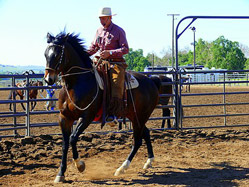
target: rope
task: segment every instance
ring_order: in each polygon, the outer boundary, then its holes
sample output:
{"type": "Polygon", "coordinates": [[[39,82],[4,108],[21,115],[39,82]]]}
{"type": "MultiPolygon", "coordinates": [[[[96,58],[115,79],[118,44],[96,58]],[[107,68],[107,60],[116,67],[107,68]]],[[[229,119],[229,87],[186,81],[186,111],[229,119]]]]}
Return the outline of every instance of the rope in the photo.
{"type": "MultiPolygon", "coordinates": [[[[66,86],[63,86],[66,91],[68,97],[70,101],[74,106],[76,108],[79,110],[83,111],[89,108],[96,99],[98,95],[99,91],[99,87],[97,81],[97,80],[95,77],[97,90],[95,97],[93,99],[86,107],[82,108],[81,108],[74,103],[71,98],[67,88],[66,86]]],[[[94,65],[92,69],[83,68],[78,66],[74,66],[70,68],[67,72],[69,72],[73,69],[75,68],[83,70],[89,70],[85,72],[82,72],[74,73],[63,75],[61,75],[61,77],[66,76],[76,75],[79,74],[83,74],[91,72],[93,73],[95,66],[94,68],[94,65]]]]}
{"type": "Polygon", "coordinates": [[[94,71],[92,67],[92,69],[79,67],[80,66],[74,66],[70,68],[66,73],[67,74],[61,75],[62,79],[64,77],[75,75],[83,74],[87,73],[92,72],[94,71]],[[77,69],[86,70],[88,71],[81,72],[71,73],[67,73],[69,72],[73,69],[77,69]]]}
{"type": "Polygon", "coordinates": [[[77,108],[79,110],[83,111],[89,108],[91,105],[96,99],[99,92],[99,87],[97,83],[97,82],[96,80],[97,90],[95,97],[93,99],[86,107],[82,108],[81,108],[75,104],[72,100],[70,96],[67,88],[65,87],[67,86],[63,86],[65,89],[67,94],[70,101],[70,103],[71,101],[75,108],[77,108]]]}

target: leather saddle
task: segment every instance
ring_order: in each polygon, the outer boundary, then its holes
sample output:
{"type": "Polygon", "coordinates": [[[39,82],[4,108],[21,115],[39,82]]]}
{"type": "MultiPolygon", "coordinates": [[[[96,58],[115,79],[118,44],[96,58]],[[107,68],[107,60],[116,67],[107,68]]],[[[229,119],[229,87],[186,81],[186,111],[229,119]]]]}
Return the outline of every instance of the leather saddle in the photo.
{"type": "MultiPolygon", "coordinates": [[[[101,90],[103,90],[103,100],[102,105],[95,118],[94,121],[98,121],[101,122],[101,129],[105,124],[105,118],[108,113],[108,107],[111,99],[110,96],[111,86],[109,77],[108,72],[94,68],[94,71],[96,79],[101,90]]],[[[126,106],[123,108],[126,108],[127,104],[127,92],[126,90],[137,88],[139,85],[138,81],[137,80],[133,75],[128,72],[126,72],[125,75],[125,87],[123,99],[123,106],[126,106]]],[[[121,116],[119,117],[124,117],[122,116],[121,116]]]]}
{"type": "MultiPolygon", "coordinates": [[[[125,75],[125,86],[126,90],[137,88],[139,85],[138,81],[137,80],[133,75],[128,72],[126,72],[125,75]]],[[[101,90],[104,90],[104,84],[103,77],[99,75],[101,74],[95,69],[94,70],[95,76],[99,86],[101,90]]]]}

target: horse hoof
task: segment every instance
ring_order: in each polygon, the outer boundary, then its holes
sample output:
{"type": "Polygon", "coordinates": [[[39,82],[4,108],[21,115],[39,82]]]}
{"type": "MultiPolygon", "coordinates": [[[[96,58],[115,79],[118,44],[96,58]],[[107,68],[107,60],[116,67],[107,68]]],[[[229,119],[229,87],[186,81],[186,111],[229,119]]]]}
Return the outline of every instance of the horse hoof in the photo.
{"type": "Polygon", "coordinates": [[[75,162],[75,166],[76,166],[79,172],[83,172],[85,169],[85,163],[79,159],[75,159],[74,162],[75,162]]]}
{"type": "Polygon", "coordinates": [[[119,176],[119,175],[124,173],[124,169],[122,168],[118,168],[114,174],[114,176],[119,176]]]}
{"type": "Polygon", "coordinates": [[[146,163],[143,168],[144,169],[148,169],[152,167],[152,164],[148,164],[146,163]]]}
{"type": "Polygon", "coordinates": [[[130,161],[128,160],[126,160],[116,171],[114,175],[115,176],[117,176],[124,173],[125,170],[128,169],[129,165],[130,165],[130,161]]]}
{"type": "Polygon", "coordinates": [[[152,158],[148,158],[147,162],[145,163],[143,169],[147,169],[152,167],[152,162],[154,161],[154,157],[152,158]]]}
{"type": "Polygon", "coordinates": [[[55,177],[54,183],[64,182],[65,180],[65,176],[56,176],[56,179],[55,177]]]}
{"type": "Polygon", "coordinates": [[[79,172],[83,172],[85,169],[85,163],[82,161],[80,161],[80,165],[77,167],[79,172]]]}

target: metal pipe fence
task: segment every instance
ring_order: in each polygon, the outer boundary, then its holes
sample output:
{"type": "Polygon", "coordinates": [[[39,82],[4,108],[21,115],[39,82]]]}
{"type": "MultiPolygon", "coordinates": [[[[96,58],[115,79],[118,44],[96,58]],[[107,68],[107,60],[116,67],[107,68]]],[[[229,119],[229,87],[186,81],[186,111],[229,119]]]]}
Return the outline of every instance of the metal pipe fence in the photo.
{"type": "MultiPolygon", "coordinates": [[[[239,102],[227,102],[227,97],[240,97],[241,95],[246,98],[249,94],[248,90],[231,92],[226,89],[232,85],[242,85],[240,84],[248,85],[249,81],[244,79],[236,80],[227,79],[226,76],[216,82],[211,81],[209,82],[197,82],[191,81],[186,83],[181,81],[181,78],[186,72],[177,72],[172,71],[170,72],[146,72],[145,75],[157,75],[162,74],[167,76],[170,75],[174,77],[179,76],[179,81],[173,81],[169,83],[163,83],[163,85],[171,85],[174,87],[178,87],[178,92],[174,92],[174,88],[172,94],[162,93],[159,97],[172,97],[174,101],[177,97],[180,107],[176,107],[175,102],[168,105],[158,105],[156,109],[170,108],[172,116],[168,117],[153,116],[148,120],[158,120],[169,119],[175,122],[173,129],[188,129],[207,128],[230,127],[234,127],[249,126],[249,123],[227,125],[227,118],[245,117],[249,119],[249,112],[245,111],[240,113],[229,113],[227,107],[242,107],[242,111],[249,103],[249,101],[239,102]],[[184,103],[185,98],[189,98],[191,97],[195,98],[202,97],[222,97],[222,102],[218,103],[184,103]],[[191,86],[189,87],[201,86],[204,88],[208,86],[214,86],[220,88],[219,91],[214,92],[198,93],[184,92],[183,86],[191,86]],[[190,114],[185,115],[187,110],[191,110],[195,108],[202,109],[211,108],[213,107],[219,107],[223,109],[222,112],[213,114],[202,114],[198,115],[190,114]],[[215,118],[224,118],[223,125],[218,124],[209,126],[201,126],[198,122],[204,118],[212,119],[215,118]],[[199,120],[194,126],[186,126],[186,120],[199,120]]],[[[13,100],[0,100],[0,105],[9,104],[14,104],[13,111],[0,111],[0,118],[13,118],[13,123],[0,124],[0,132],[7,131],[13,131],[12,135],[8,134],[0,135],[0,138],[9,137],[17,137],[18,135],[17,130],[25,130],[25,136],[30,136],[30,128],[58,126],[58,121],[46,123],[42,122],[36,123],[31,122],[30,118],[34,115],[47,115],[58,114],[59,110],[51,111],[40,110],[36,111],[30,111],[30,102],[33,101],[41,102],[52,101],[56,101],[59,99],[48,99],[44,98],[32,99],[27,99],[28,91],[35,88],[38,89],[47,89],[52,87],[45,86],[33,87],[28,86],[17,88],[14,83],[21,79],[29,80],[34,78],[38,79],[44,76],[41,74],[37,74],[35,78],[33,75],[0,75],[0,80],[2,77],[11,79],[12,85],[5,87],[0,87],[0,93],[3,91],[24,90],[26,93],[26,97],[22,100],[18,100],[14,97],[13,100]],[[26,110],[21,112],[16,110],[15,104],[24,103],[26,107],[26,110]],[[17,117],[25,117],[25,123],[17,123],[17,117]]],[[[189,74],[203,74],[208,73],[205,71],[198,71],[194,72],[187,72],[189,74]]],[[[222,71],[221,73],[225,75],[232,72],[238,72],[238,71],[222,71]]],[[[240,71],[243,74],[247,74],[248,70],[240,71]]],[[[55,89],[61,88],[60,86],[56,86],[55,89]]]]}
{"type": "MultiPolygon", "coordinates": [[[[182,79],[181,78],[181,73],[178,61],[178,42],[183,33],[197,20],[205,20],[209,19],[216,20],[232,20],[230,19],[237,20],[249,20],[249,16],[189,16],[182,18],[178,23],[175,32],[176,38],[175,36],[176,50],[176,54],[175,69],[177,73],[177,75],[174,80],[177,82],[182,79]],[[188,25],[183,27],[182,31],[179,32],[180,25],[181,25],[183,21],[188,20],[189,20],[189,23],[186,24],[188,25]]],[[[181,97],[176,97],[174,101],[175,102],[176,110],[175,117],[176,115],[176,120],[175,125],[177,126],[180,124],[182,128],[182,125],[183,115],[179,114],[179,110],[180,112],[182,107],[181,94],[181,86],[175,85],[174,89],[176,94],[180,88],[179,96],[181,97]]],[[[226,79],[226,75],[224,72],[223,78],[220,82],[221,85],[223,85],[223,93],[224,91],[223,100],[224,104],[226,100],[226,96],[225,92],[227,84],[226,83],[230,84],[234,81],[230,81],[230,79],[228,83],[226,79]]],[[[226,124],[226,115],[227,109],[226,111],[226,106],[225,104],[223,108],[224,110],[224,116],[225,114],[224,121],[225,126],[226,124]]],[[[248,79],[241,84],[245,84],[244,83],[248,85],[248,79]]],[[[233,71],[226,71],[228,74],[233,71]]],[[[245,72],[241,70],[242,71],[237,71],[237,73],[241,72],[245,72]]],[[[195,84],[197,82],[195,78],[194,80],[195,84]]],[[[196,78],[196,76],[198,74],[194,74],[196,78]]],[[[240,81],[236,80],[236,83],[240,81]]],[[[204,82],[206,81],[201,81],[204,82]]]]}
{"type": "MultiPolygon", "coordinates": [[[[58,89],[62,87],[58,86],[53,86],[55,87],[47,86],[31,86],[27,85],[23,87],[16,87],[16,83],[25,80],[29,83],[29,80],[37,80],[37,79],[41,80],[44,74],[37,74],[33,75],[30,74],[26,75],[0,75],[0,95],[2,91],[10,91],[21,90],[25,92],[25,98],[22,100],[18,100],[14,94],[13,100],[4,99],[0,100],[0,105],[13,104],[13,111],[0,111],[0,119],[13,118],[13,123],[0,124],[0,132],[9,131],[7,132],[13,131],[13,134],[8,133],[7,135],[1,135],[0,133],[0,138],[9,137],[19,137],[17,130],[25,130],[25,135],[20,136],[31,136],[30,129],[36,127],[43,127],[58,126],[58,122],[38,123],[32,123],[30,119],[33,115],[42,115],[47,114],[49,115],[54,114],[58,114],[59,112],[58,110],[52,111],[43,111],[45,110],[31,111],[30,108],[30,104],[32,101],[41,102],[52,101],[56,101],[59,99],[49,99],[45,98],[31,99],[28,98],[29,90],[34,89],[52,89],[50,88],[58,89]],[[21,112],[17,110],[17,106],[16,105],[21,103],[25,104],[26,110],[21,112]],[[18,117],[22,117],[25,118],[25,122],[20,123],[16,122],[18,117]]],[[[148,120],[160,120],[169,119],[173,120],[176,118],[171,116],[165,117],[152,117],[148,120]]],[[[173,109],[175,105],[158,105],[157,108],[160,109],[165,108],[169,108],[173,109]]],[[[160,94],[160,97],[172,97],[176,94],[160,94]]],[[[169,85],[174,83],[163,83],[163,85],[169,85]]],[[[122,122],[121,118],[118,122],[122,122]]],[[[129,122],[128,118],[126,122],[129,122]]],[[[174,72],[168,73],[173,74],[174,72]]],[[[158,73],[153,73],[156,74],[158,73]]],[[[97,122],[92,122],[95,123],[97,122]]]]}
{"type": "MultiPolygon", "coordinates": [[[[199,82],[200,81],[184,83],[180,82],[179,86],[180,94],[180,107],[183,112],[183,115],[180,116],[180,125],[179,123],[181,129],[209,128],[226,127],[231,127],[248,126],[247,122],[249,119],[249,111],[246,111],[247,105],[249,105],[249,91],[247,91],[247,87],[249,82],[247,78],[246,80],[240,78],[243,76],[237,76],[241,79],[231,79],[228,75],[228,73],[234,73],[230,75],[239,75],[238,72],[239,72],[246,76],[248,74],[248,70],[242,70],[238,71],[224,71],[220,72],[222,76],[220,76],[219,80],[215,82],[212,81],[208,82],[203,82],[205,81],[199,82]],[[201,126],[196,125],[194,126],[186,126],[186,119],[201,119],[204,118],[223,118],[223,125],[201,126]],[[204,104],[203,103],[197,104],[190,104],[192,103],[182,104],[182,100],[187,97],[195,97],[193,98],[202,97],[218,97],[218,96],[222,97],[222,103],[218,103],[204,104]],[[182,86],[189,86],[191,85],[193,86],[200,85],[204,87],[207,86],[215,86],[221,89],[219,92],[197,93],[183,93],[182,86]],[[216,113],[211,115],[184,115],[184,111],[188,108],[188,109],[195,108],[201,108],[204,110],[209,107],[213,107],[214,108],[221,107],[224,109],[220,113],[216,113]],[[227,120],[228,117],[235,117],[239,118],[243,116],[246,117],[245,124],[239,124],[235,123],[228,125],[227,120]],[[228,88],[232,86],[236,86],[237,85],[246,87],[243,91],[229,91],[228,88]],[[227,97],[234,98],[239,97],[243,96],[244,99],[243,102],[229,102],[227,97]],[[233,107],[240,108],[240,112],[239,110],[238,113],[228,113],[227,107],[233,107]]],[[[193,74],[200,74],[202,73],[206,75],[207,71],[198,71],[194,72],[187,72],[193,74]]],[[[200,120],[197,121],[201,124],[200,120]]],[[[211,73],[213,71],[208,71],[211,73]]],[[[181,73],[180,76],[181,78],[181,73]]]]}
{"type": "Polygon", "coordinates": [[[4,74],[0,76],[0,94],[5,91],[9,91],[13,98],[11,100],[5,99],[0,99],[0,105],[12,104],[12,111],[9,111],[7,107],[1,107],[6,110],[0,112],[0,118],[4,120],[7,118],[13,118],[13,123],[0,124],[0,132],[7,131],[13,131],[13,134],[11,135],[7,133],[7,135],[0,135],[0,138],[7,137],[19,137],[17,130],[25,129],[25,136],[29,136],[31,135],[30,131],[31,127],[35,127],[50,126],[51,124],[56,125],[55,123],[50,123],[42,124],[40,123],[36,124],[32,124],[29,118],[33,115],[50,114],[59,113],[59,111],[30,111],[30,103],[33,102],[57,101],[59,99],[49,99],[45,98],[39,99],[30,99],[29,94],[30,90],[35,89],[42,90],[54,88],[58,89],[61,86],[56,86],[52,87],[48,86],[29,86],[30,81],[38,80],[42,81],[44,74],[34,74],[12,75],[8,75],[4,74]],[[24,91],[25,98],[21,100],[18,100],[14,91],[19,90],[24,91]],[[17,110],[17,104],[25,104],[25,111],[21,112],[17,110]],[[26,81],[26,85],[22,87],[16,87],[16,83],[26,81]],[[21,123],[17,123],[17,117],[21,117],[25,118],[25,121],[21,123]]]}

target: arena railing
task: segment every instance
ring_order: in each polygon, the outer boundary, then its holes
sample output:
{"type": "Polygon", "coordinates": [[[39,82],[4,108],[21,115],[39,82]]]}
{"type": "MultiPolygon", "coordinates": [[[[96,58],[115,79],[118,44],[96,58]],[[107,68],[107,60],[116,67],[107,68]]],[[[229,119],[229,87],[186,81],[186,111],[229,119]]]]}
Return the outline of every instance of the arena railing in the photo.
{"type": "Polygon", "coordinates": [[[45,90],[46,89],[56,88],[57,89],[61,87],[62,86],[47,87],[49,86],[29,86],[29,84],[23,87],[18,87],[17,88],[16,83],[24,80],[28,83],[33,80],[42,80],[42,79],[44,75],[42,74],[25,74],[21,75],[17,74],[13,75],[14,74],[1,74],[0,76],[1,84],[0,91],[10,91],[21,90],[25,91],[25,98],[22,100],[17,100],[15,94],[13,94],[13,99],[11,100],[0,100],[0,104],[13,104],[12,111],[1,111],[0,114],[0,118],[13,118],[13,123],[9,124],[1,124],[0,127],[0,132],[7,131],[13,131],[13,132],[12,136],[7,133],[7,135],[0,135],[0,138],[9,137],[18,137],[19,135],[16,130],[20,130],[23,129],[27,132],[25,132],[25,136],[30,136],[30,129],[31,127],[56,125],[55,123],[47,124],[31,124],[30,120],[30,116],[32,115],[47,114],[59,113],[59,111],[30,111],[30,102],[34,101],[38,102],[51,101],[56,101],[59,99],[49,99],[45,98],[41,99],[29,99],[28,95],[30,90],[35,89],[45,90]],[[26,110],[23,112],[18,112],[16,109],[16,105],[17,103],[21,103],[25,104],[26,110]],[[17,122],[17,117],[25,117],[25,123],[19,124],[17,122]]]}
{"type": "MultiPolygon", "coordinates": [[[[5,118],[13,118],[13,123],[1,124],[0,132],[8,131],[13,131],[13,134],[8,133],[6,134],[0,134],[0,138],[12,137],[16,137],[31,136],[30,129],[34,127],[41,127],[58,126],[58,122],[42,123],[41,122],[37,123],[31,123],[30,119],[32,115],[55,114],[60,112],[58,110],[52,111],[42,111],[44,110],[32,111],[30,109],[30,102],[34,101],[39,102],[53,101],[57,101],[59,99],[45,99],[47,98],[30,99],[27,97],[29,94],[29,90],[34,89],[43,89],[43,90],[52,88],[57,89],[61,88],[61,86],[29,86],[29,85],[22,87],[16,87],[16,83],[25,80],[28,82],[31,80],[42,80],[44,74],[30,74],[24,75],[2,74],[0,77],[0,91],[8,91],[21,90],[25,91],[25,98],[22,100],[17,100],[14,96],[13,100],[4,99],[0,100],[1,105],[9,104],[13,104],[13,111],[0,111],[0,118],[4,119],[5,118]],[[16,104],[19,104],[22,103],[26,106],[26,110],[22,112],[16,110],[16,104]],[[25,117],[25,123],[17,123],[17,117],[25,117]],[[25,134],[20,135],[17,131],[20,130],[25,130],[25,134]]],[[[171,119],[169,120],[175,119],[175,116],[171,117],[153,117],[148,120],[164,120],[171,119]]],[[[161,109],[166,107],[169,108],[174,108],[174,105],[161,105],[156,108],[161,109]]],[[[160,97],[174,97],[175,93],[171,94],[161,94],[160,97]]],[[[163,83],[164,85],[171,84],[176,84],[173,82],[171,83],[163,83]]],[[[153,74],[157,75],[162,73],[153,72],[153,74]]],[[[120,122],[124,121],[121,118],[119,121],[120,122]]],[[[170,72],[169,74],[174,74],[174,72],[170,72]]],[[[129,122],[128,118],[126,122],[129,122]]],[[[149,72],[144,74],[149,74],[149,72]]]]}

